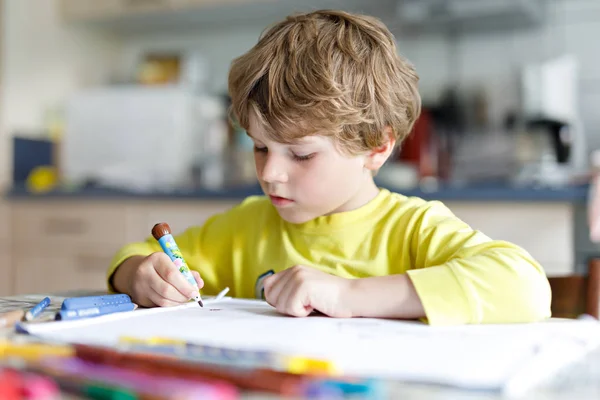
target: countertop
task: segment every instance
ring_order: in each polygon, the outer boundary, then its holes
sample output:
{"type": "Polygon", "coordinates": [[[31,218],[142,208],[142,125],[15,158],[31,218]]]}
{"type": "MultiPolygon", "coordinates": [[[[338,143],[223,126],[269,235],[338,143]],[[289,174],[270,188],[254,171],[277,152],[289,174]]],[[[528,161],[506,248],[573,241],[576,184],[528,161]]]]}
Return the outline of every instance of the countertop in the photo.
{"type": "MultiPolygon", "coordinates": [[[[441,186],[435,190],[425,190],[421,188],[396,188],[392,186],[379,183],[379,186],[407,196],[416,196],[428,200],[453,201],[474,201],[543,202],[557,202],[586,203],[588,191],[588,184],[568,186],[557,188],[525,186],[516,186],[496,183],[460,186],[456,185],[449,185],[441,186]]],[[[99,187],[91,187],[75,189],[58,189],[42,194],[32,194],[23,186],[15,186],[4,192],[4,197],[9,200],[50,199],[91,199],[100,200],[104,199],[171,200],[240,200],[248,196],[263,194],[258,185],[247,185],[245,186],[236,186],[218,190],[202,189],[179,190],[166,192],[153,191],[149,192],[137,192],[111,188],[99,187]]]]}

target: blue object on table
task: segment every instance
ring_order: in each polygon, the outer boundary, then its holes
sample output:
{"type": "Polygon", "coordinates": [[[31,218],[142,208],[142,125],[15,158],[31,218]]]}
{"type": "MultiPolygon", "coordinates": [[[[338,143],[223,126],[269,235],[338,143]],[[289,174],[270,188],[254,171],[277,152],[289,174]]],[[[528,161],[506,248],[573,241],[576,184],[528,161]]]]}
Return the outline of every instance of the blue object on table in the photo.
{"type": "Polygon", "coordinates": [[[77,309],[99,307],[112,306],[122,304],[131,304],[132,302],[130,296],[123,294],[116,294],[114,295],[91,296],[67,298],[63,302],[60,310],[72,310],[77,309]]]}
{"type": "Polygon", "coordinates": [[[353,397],[357,396],[362,399],[378,400],[386,398],[384,385],[381,381],[374,379],[369,379],[357,381],[353,381],[331,380],[327,379],[310,383],[304,392],[307,394],[311,394],[317,396],[328,395],[333,396],[342,394],[344,397],[349,396],[353,397]]]}
{"type": "Polygon", "coordinates": [[[28,321],[32,320],[41,314],[41,312],[45,309],[51,304],[51,300],[49,297],[45,297],[45,298],[28,311],[27,311],[25,315],[25,319],[28,321]]]}
{"type": "Polygon", "coordinates": [[[61,310],[57,313],[56,318],[58,320],[71,320],[95,317],[122,312],[132,311],[136,309],[138,305],[131,303],[125,303],[95,307],[61,310]]]}

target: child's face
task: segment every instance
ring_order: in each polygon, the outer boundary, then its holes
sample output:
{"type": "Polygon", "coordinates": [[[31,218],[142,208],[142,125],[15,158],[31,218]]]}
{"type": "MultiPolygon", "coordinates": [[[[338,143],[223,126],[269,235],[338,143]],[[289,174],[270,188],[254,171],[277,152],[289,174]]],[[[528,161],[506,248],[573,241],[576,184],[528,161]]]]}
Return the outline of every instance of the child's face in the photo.
{"type": "Polygon", "coordinates": [[[365,204],[374,197],[374,190],[378,191],[373,182],[371,171],[364,166],[368,156],[349,156],[339,151],[331,138],[318,135],[304,137],[294,144],[284,144],[267,139],[264,130],[255,117],[251,115],[248,133],[254,142],[255,161],[257,176],[263,190],[269,197],[283,219],[293,223],[302,223],[323,215],[355,209],[365,204]]]}

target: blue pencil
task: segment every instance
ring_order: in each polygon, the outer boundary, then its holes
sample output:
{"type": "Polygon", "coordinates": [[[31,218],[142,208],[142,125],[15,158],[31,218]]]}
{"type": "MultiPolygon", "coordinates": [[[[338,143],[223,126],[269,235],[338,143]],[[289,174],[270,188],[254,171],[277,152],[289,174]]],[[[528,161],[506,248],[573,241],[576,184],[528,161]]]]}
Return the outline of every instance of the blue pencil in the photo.
{"type": "Polygon", "coordinates": [[[45,297],[44,299],[28,311],[26,312],[25,316],[25,320],[30,321],[37,317],[45,309],[50,305],[51,301],[50,297],[45,297]]]}

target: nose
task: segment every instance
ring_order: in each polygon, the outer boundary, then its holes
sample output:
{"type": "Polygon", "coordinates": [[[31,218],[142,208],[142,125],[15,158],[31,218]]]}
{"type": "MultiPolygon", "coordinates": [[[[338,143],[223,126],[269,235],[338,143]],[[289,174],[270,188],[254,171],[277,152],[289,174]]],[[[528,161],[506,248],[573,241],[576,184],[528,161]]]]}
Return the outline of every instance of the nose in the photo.
{"type": "Polygon", "coordinates": [[[285,167],[285,160],[284,160],[276,154],[272,153],[267,153],[266,160],[262,168],[261,175],[262,180],[267,183],[283,183],[287,182],[288,178],[287,173],[285,167]]]}

